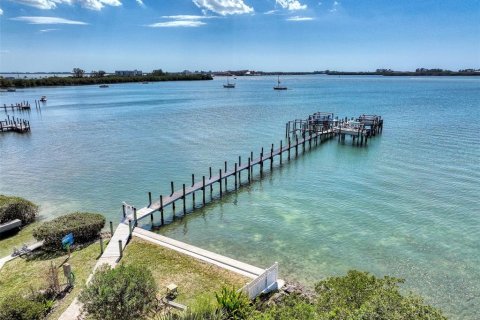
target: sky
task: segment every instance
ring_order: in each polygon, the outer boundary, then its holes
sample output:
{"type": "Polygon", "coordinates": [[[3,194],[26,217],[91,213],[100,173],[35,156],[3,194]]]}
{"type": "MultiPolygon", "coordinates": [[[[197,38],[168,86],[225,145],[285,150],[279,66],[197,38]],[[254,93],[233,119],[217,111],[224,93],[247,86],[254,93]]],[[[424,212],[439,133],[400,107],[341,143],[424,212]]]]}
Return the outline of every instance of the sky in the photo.
{"type": "Polygon", "coordinates": [[[480,0],[232,0],[0,0],[0,72],[70,71],[77,66],[87,71],[98,70],[112,71],[137,69],[146,72],[160,68],[166,71],[203,70],[312,71],[319,70],[364,71],[386,68],[397,70],[413,70],[420,67],[449,69],[480,68],[480,0]]]}

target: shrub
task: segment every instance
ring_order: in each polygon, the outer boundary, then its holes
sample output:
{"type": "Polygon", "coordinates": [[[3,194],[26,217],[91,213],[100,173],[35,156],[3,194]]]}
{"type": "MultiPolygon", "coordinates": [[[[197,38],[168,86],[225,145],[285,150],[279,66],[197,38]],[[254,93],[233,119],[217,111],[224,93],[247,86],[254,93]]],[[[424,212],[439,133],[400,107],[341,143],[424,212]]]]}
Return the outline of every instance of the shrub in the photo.
{"type": "Polygon", "coordinates": [[[446,319],[439,310],[425,304],[421,298],[413,295],[401,295],[398,284],[405,282],[404,280],[387,276],[383,278],[377,278],[367,272],[363,272],[352,270],[342,277],[330,277],[316,284],[315,289],[318,295],[317,302],[317,306],[319,313],[326,315],[332,319],[406,319],[446,319]]]}
{"type": "Polygon", "coordinates": [[[93,279],[85,290],[80,294],[79,299],[84,305],[84,309],[89,315],[95,319],[109,320],[124,319],[137,319],[145,317],[146,313],[153,308],[156,302],[156,297],[157,287],[151,272],[147,269],[132,265],[126,266],[122,264],[114,269],[104,265],[95,273],[93,279]]]}
{"type": "Polygon", "coordinates": [[[33,236],[38,240],[44,240],[44,248],[48,250],[57,250],[61,248],[61,240],[66,234],[73,233],[75,243],[83,243],[88,242],[98,237],[101,230],[105,224],[105,218],[100,214],[77,212],[62,216],[46,222],[33,230],[33,236]]]}
{"type": "Polygon", "coordinates": [[[226,316],[230,319],[245,319],[252,309],[250,305],[250,301],[244,293],[240,291],[237,292],[234,288],[230,289],[223,287],[221,293],[215,293],[216,298],[217,302],[226,316]]]}
{"type": "Polygon", "coordinates": [[[293,294],[288,296],[287,296],[280,302],[274,305],[268,307],[264,310],[255,312],[250,319],[259,320],[273,320],[271,319],[280,320],[303,319],[318,319],[319,317],[316,311],[316,307],[305,299],[298,295],[293,294]]]}
{"type": "Polygon", "coordinates": [[[38,320],[43,319],[46,313],[45,307],[43,303],[30,300],[16,295],[5,299],[3,303],[0,306],[0,320],[38,320]]]}
{"type": "Polygon", "coordinates": [[[29,224],[34,221],[38,212],[38,206],[31,202],[25,199],[18,197],[0,195],[0,224],[16,219],[21,220],[23,225],[29,224]]]}

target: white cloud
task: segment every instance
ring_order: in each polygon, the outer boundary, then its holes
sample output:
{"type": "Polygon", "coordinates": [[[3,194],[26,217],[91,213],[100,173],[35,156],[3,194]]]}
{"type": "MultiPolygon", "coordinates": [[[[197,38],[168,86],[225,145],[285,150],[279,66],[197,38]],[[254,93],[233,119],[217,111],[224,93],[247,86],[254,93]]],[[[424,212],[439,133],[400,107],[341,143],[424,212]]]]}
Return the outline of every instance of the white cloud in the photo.
{"type": "Polygon", "coordinates": [[[3,11],[0,7],[0,15],[3,15],[3,11]]]}
{"type": "Polygon", "coordinates": [[[215,18],[215,16],[194,15],[173,15],[171,16],[162,16],[162,18],[178,20],[199,20],[204,19],[215,18]]]}
{"type": "Polygon", "coordinates": [[[106,6],[121,6],[121,0],[10,0],[20,4],[31,6],[36,8],[48,10],[51,9],[55,9],[59,5],[63,4],[72,5],[76,3],[80,4],[82,7],[93,10],[100,10],[106,6]]]}
{"type": "Polygon", "coordinates": [[[294,16],[292,17],[290,17],[285,20],[290,21],[310,21],[315,19],[312,17],[295,16],[294,16]]]}
{"type": "Polygon", "coordinates": [[[142,0],[136,0],[137,4],[142,7],[145,7],[145,5],[142,0]]]}
{"type": "Polygon", "coordinates": [[[60,29],[55,29],[51,28],[53,29],[42,29],[38,31],[41,33],[45,33],[55,31],[60,29]]]}
{"type": "Polygon", "coordinates": [[[307,6],[306,4],[301,4],[300,1],[296,0],[276,0],[276,3],[282,7],[283,9],[287,9],[293,11],[300,10],[304,10],[308,7],[307,6]]]}
{"type": "Polygon", "coordinates": [[[244,0],[193,0],[194,4],[201,9],[209,11],[225,16],[225,15],[242,14],[250,13],[254,12],[254,9],[244,3],[244,0]]]}
{"type": "Polygon", "coordinates": [[[160,22],[148,25],[146,26],[154,28],[169,27],[198,27],[206,24],[207,23],[201,21],[195,20],[174,20],[172,21],[160,22]]]}
{"type": "Polygon", "coordinates": [[[21,21],[26,22],[30,24],[62,24],[81,25],[87,25],[87,23],[79,21],[71,20],[57,17],[53,17],[31,16],[22,16],[20,17],[13,18],[10,20],[21,21]]]}
{"type": "Polygon", "coordinates": [[[278,10],[270,10],[266,12],[264,12],[264,14],[269,15],[270,15],[274,14],[278,12],[278,10]]]}
{"type": "Polygon", "coordinates": [[[207,24],[201,20],[205,19],[216,18],[216,16],[194,15],[172,15],[170,16],[162,16],[162,18],[167,19],[171,19],[171,21],[167,21],[155,23],[146,26],[155,28],[164,27],[197,27],[207,24]]]}

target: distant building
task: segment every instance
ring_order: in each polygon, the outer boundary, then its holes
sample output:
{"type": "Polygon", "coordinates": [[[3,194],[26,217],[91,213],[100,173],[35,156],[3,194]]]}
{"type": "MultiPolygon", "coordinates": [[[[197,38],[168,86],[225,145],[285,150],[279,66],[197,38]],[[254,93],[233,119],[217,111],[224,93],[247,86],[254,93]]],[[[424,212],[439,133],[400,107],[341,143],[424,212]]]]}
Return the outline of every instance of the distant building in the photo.
{"type": "Polygon", "coordinates": [[[136,69],[132,71],[115,71],[115,75],[118,76],[142,76],[143,74],[144,73],[140,70],[136,70],[136,69]]]}

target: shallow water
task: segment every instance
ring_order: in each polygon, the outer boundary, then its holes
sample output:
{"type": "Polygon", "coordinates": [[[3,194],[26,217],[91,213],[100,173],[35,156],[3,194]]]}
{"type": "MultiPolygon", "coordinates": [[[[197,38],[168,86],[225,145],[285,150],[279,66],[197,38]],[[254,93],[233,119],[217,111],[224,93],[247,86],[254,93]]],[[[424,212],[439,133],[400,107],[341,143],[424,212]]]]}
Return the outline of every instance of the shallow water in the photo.
{"type": "Polygon", "coordinates": [[[480,83],[479,79],[444,77],[438,78],[293,76],[284,78],[284,82],[291,90],[280,92],[273,91],[274,77],[237,78],[237,89],[222,89],[223,78],[212,81],[112,85],[104,90],[94,86],[55,88],[35,88],[0,94],[0,104],[36,99],[45,94],[49,100],[42,110],[13,114],[31,120],[32,132],[26,135],[0,134],[0,193],[21,195],[41,204],[43,216],[48,218],[77,210],[102,212],[111,220],[118,222],[122,200],[141,207],[147,203],[146,191],[152,191],[155,196],[169,193],[170,181],[175,181],[177,189],[184,183],[190,183],[191,175],[207,175],[209,165],[217,172],[225,160],[232,166],[240,154],[245,162],[251,150],[257,155],[263,145],[267,150],[283,138],[286,121],[320,111],[330,111],[341,117],[380,113],[386,121],[383,134],[370,140],[367,148],[354,147],[332,140],[293,161],[266,173],[264,178],[227,195],[160,230],[162,234],[263,267],[278,261],[283,277],[307,283],[354,268],[406,278],[406,289],[418,293],[456,319],[473,319],[480,311],[480,202],[480,174],[478,165],[480,158],[480,83]]]}

